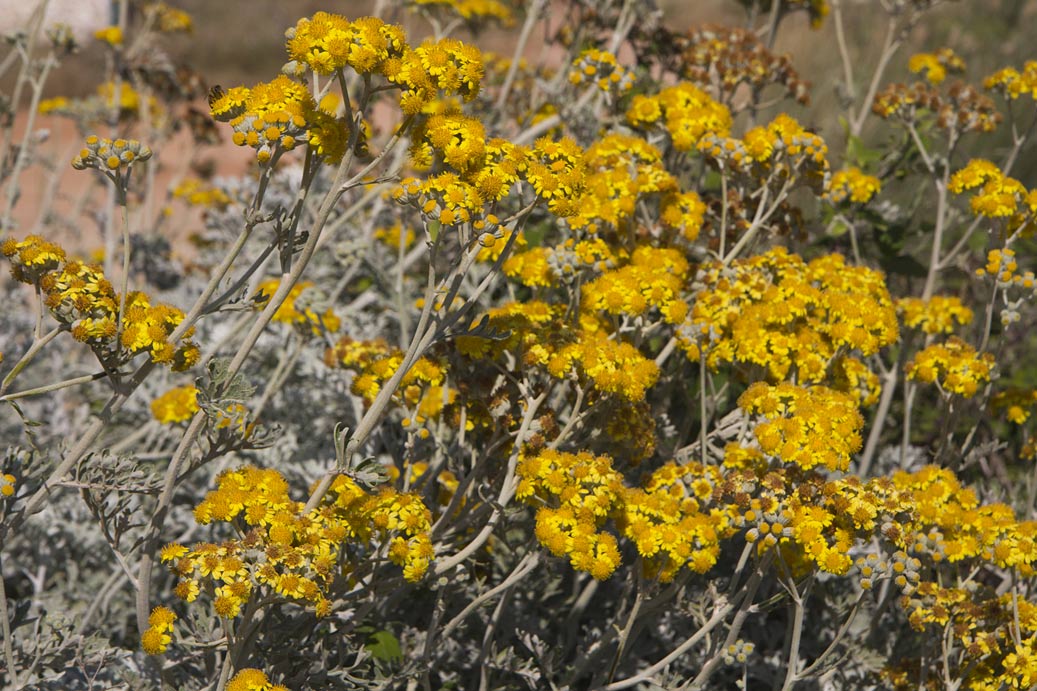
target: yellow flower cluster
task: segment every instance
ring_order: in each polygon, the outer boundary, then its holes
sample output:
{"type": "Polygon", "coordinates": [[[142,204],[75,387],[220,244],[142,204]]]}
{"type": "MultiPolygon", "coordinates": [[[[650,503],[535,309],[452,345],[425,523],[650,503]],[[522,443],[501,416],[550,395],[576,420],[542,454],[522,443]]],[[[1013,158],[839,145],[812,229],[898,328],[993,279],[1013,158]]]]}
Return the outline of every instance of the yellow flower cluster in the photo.
{"type": "Polygon", "coordinates": [[[632,89],[634,82],[633,74],[619,64],[615,55],[609,52],[594,48],[585,49],[574,61],[569,76],[569,81],[574,85],[589,83],[596,85],[601,92],[621,94],[632,89]]]}
{"type": "Polygon", "coordinates": [[[191,206],[223,208],[229,205],[233,200],[221,189],[196,178],[187,178],[179,183],[172,191],[172,197],[182,199],[191,206]]]}
{"type": "Polygon", "coordinates": [[[848,468],[851,455],[860,449],[862,442],[860,434],[864,421],[859,411],[855,397],[823,386],[806,388],[787,383],[771,385],[761,381],[749,387],[738,399],[738,406],[750,415],[758,415],[766,420],[755,426],[754,433],[762,451],[768,455],[808,470],[820,465],[832,471],[844,471],[848,468]]]}
{"type": "Polygon", "coordinates": [[[411,151],[421,165],[430,165],[432,153],[438,151],[457,172],[445,172],[422,180],[412,177],[404,179],[393,195],[397,202],[415,205],[430,220],[447,225],[472,222],[475,230],[488,233],[495,232],[497,220],[491,213],[483,216],[485,205],[501,199],[508,194],[513,184],[521,179],[527,181],[555,214],[561,216],[573,215],[579,207],[575,199],[583,185],[582,149],[569,138],[556,142],[548,138],[537,139],[532,150],[512,144],[502,139],[484,140],[484,128],[477,120],[454,113],[432,116],[418,132],[418,149],[411,151]]]}
{"type": "Polygon", "coordinates": [[[694,190],[685,192],[672,192],[663,196],[660,201],[659,219],[664,226],[676,230],[688,243],[696,240],[703,225],[706,205],[694,190]]]}
{"type": "Polygon", "coordinates": [[[835,205],[848,201],[855,204],[864,204],[871,200],[881,189],[881,183],[877,177],[865,174],[858,167],[851,167],[835,172],[832,177],[824,197],[835,205]]]}
{"type": "Polygon", "coordinates": [[[604,273],[596,279],[585,285],[582,291],[583,309],[598,310],[615,315],[622,314],[637,316],[654,309],[658,309],[667,323],[676,324],[683,321],[687,312],[687,305],[681,298],[680,293],[689,270],[688,262],[680,251],[672,249],[659,249],[641,245],[634,252],[628,265],[604,273]]]}
{"type": "Polygon", "coordinates": [[[37,235],[30,235],[20,242],[11,238],[6,239],[0,246],[0,252],[11,261],[11,275],[17,281],[29,284],[35,284],[46,274],[57,269],[65,259],[66,255],[62,247],[37,235]]]}
{"type": "Polygon", "coordinates": [[[766,368],[769,377],[778,382],[794,374],[800,383],[820,383],[827,378],[830,366],[838,352],[856,351],[865,357],[899,340],[896,312],[881,273],[862,267],[848,267],[842,255],[826,255],[808,263],[778,246],[761,256],[733,261],[728,268],[716,261],[702,265],[697,281],[704,286],[695,297],[690,314],[678,333],[680,345],[694,361],[704,353],[711,368],[716,369],[723,362],[753,364],[766,368]]]}
{"type": "Polygon", "coordinates": [[[401,26],[387,24],[374,17],[363,17],[351,22],[341,15],[318,11],[310,18],[300,18],[295,27],[286,31],[286,48],[290,59],[322,75],[329,75],[348,66],[360,74],[384,72],[386,61],[401,59],[407,49],[406,36],[401,26]]]}
{"type": "MultiPolygon", "coordinates": [[[[427,462],[421,461],[406,464],[406,474],[401,474],[400,470],[394,465],[387,467],[387,474],[390,482],[397,483],[401,477],[405,477],[408,486],[412,488],[425,482],[430,467],[427,462]]],[[[445,507],[449,504],[460,484],[455,474],[448,470],[442,469],[435,475],[435,480],[438,490],[435,495],[436,501],[440,507],[445,507]]]]}
{"type": "Polygon", "coordinates": [[[926,301],[919,298],[901,298],[896,301],[897,310],[901,314],[905,326],[919,329],[928,334],[949,334],[953,332],[957,325],[965,326],[971,323],[973,319],[973,311],[962,303],[960,298],[953,296],[943,296],[937,295],[926,301]]]}
{"type": "Polygon", "coordinates": [[[258,669],[252,668],[244,668],[239,671],[227,682],[226,691],[289,691],[288,687],[278,684],[272,684],[265,673],[258,669]]]}
{"type": "MultiPolygon", "coordinates": [[[[309,307],[299,310],[296,305],[296,301],[303,292],[314,285],[311,281],[301,281],[291,288],[286,298],[274,314],[273,320],[282,323],[298,327],[318,335],[326,331],[332,333],[337,332],[341,324],[340,320],[330,307],[320,315],[309,307]]],[[[257,308],[262,308],[276,291],[281,279],[274,278],[264,281],[259,285],[255,299],[257,308]]]]}
{"type": "Polygon", "coordinates": [[[117,332],[119,298],[99,266],[83,264],[72,259],[59,268],[44,275],[39,281],[46,294],[45,302],[57,319],[71,326],[73,337],[83,342],[99,342],[114,339],[117,332]]]}
{"type": "Polygon", "coordinates": [[[429,536],[430,513],[418,497],[386,488],[377,493],[368,493],[348,477],[340,476],[333,482],[327,501],[311,514],[300,514],[304,504],[290,499],[287,482],[277,471],[249,466],[223,473],[218,479],[218,489],[209,493],[194,509],[197,523],[228,522],[243,526],[242,537],[219,544],[199,543],[190,548],[173,543],[162,549],[161,557],[181,579],[175,594],[190,603],[197,597],[203,584],[212,597],[215,612],[223,618],[234,618],[257,590],[263,589],[289,600],[311,603],[319,617],[331,610],[325,594],[333,581],[351,568],[342,545],[348,541],[360,549],[379,549],[392,563],[402,566],[405,579],[416,582],[425,574],[434,554],[429,536]]]}
{"type": "MultiPolygon", "coordinates": [[[[175,372],[187,369],[198,360],[198,347],[188,339],[175,346],[168,338],[185,316],[181,310],[164,304],[152,305],[145,293],[133,292],[126,296],[121,335],[119,331],[120,298],[104,275],[100,267],[64,259],[65,253],[60,247],[37,236],[30,236],[19,242],[9,239],[0,245],[0,251],[12,262],[12,275],[19,281],[39,285],[44,295],[45,303],[55,318],[69,327],[74,338],[91,346],[102,361],[111,366],[118,366],[139,353],[147,352],[153,362],[170,365],[175,372]]],[[[193,332],[193,328],[184,335],[189,339],[193,332]]]]}
{"type": "Polygon", "coordinates": [[[66,97],[62,96],[59,96],[48,99],[42,99],[39,104],[38,108],[38,112],[45,115],[54,113],[59,114],[70,111],[73,103],[66,97]]]}
{"type": "MultiPolygon", "coordinates": [[[[200,409],[197,398],[200,391],[192,384],[171,389],[152,401],[151,406],[152,415],[160,424],[177,424],[190,421],[200,409]]],[[[210,421],[216,430],[229,429],[240,437],[247,439],[254,432],[255,424],[249,421],[248,410],[240,403],[231,403],[221,409],[217,410],[210,421]]]]}
{"type": "MultiPolygon", "coordinates": [[[[628,488],[608,457],[547,451],[524,455],[517,470],[519,481],[516,496],[541,507],[537,515],[537,539],[556,555],[570,557],[574,567],[604,579],[616,568],[618,553],[603,559],[594,538],[606,540],[610,555],[615,541],[603,528],[609,517],[645,560],[646,573],[667,582],[683,567],[702,573],[713,567],[722,542],[739,532],[762,549],[775,547],[797,575],[813,567],[832,574],[846,574],[854,565],[850,550],[871,545],[878,535],[890,552],[871,552],[855,561],[865,590],[887,579],[905,595],[902,604],[919,627],[941,615],[931,605],[932,585],[919,579],[924,567],[932,568],[942,562],[980,561],[1030,577],[1037,557],[1037,521],[1018,522],[1007,505],[980,503],[973,491],[962,486],[952,471],[934,466],[864,481],[852,475],[832,481],[816,471],[818,466],[845,469],[848,456],[860,443],[861,420],[853,403],[834,391],[762,384],[752,387],[739,404],[769,420],[756,427],[761,446],[771,443],[768,438],[798,425],[810,438],[804,442],[776,443],[776,457],[785,452],[796,461],[775,468],[758,449],[730,444],[722,466],[668,463],[649,475],[640,488],[628,488]]],[[[1019,602],[1025,622],[1032,615],[1033,631],[1037,631],[1037,605],[1019,602]]],[[[960,603],[975,610],[980,593],[963,589],[960,603]]],[[[976,641],[975,626],[958,629],[966,646],[976,641]]],[[[1010,616],[998,615],[1001,628],[1012,621],[1010,616]]]]}
{"type": "Polygon", "coordinates": [[[210,111],[216,120],[230,124],[234,131],[232,141],[237,145],[256,149],[259,163],[268,162],[277,151],[291,151],[299,143],[308,143],[312,151],[334,164],[341,160],[348,142],[351,124],[347,117],[335,118],[334,114],[318,107],[307,86],[295,81],[283,74],[271,81],[257,84],[252,87],[237,86],[225,91],[216,86],[210,94],[210,111]]]}
{"type": "Polygon", "coordinates": [[[996,89],[1002,92],[1007,99],[1013,100],[1024,94],[1029,95],[1032,99],[1037,100],[1037,61],[1026,61],[1021,72],[1011,67],[1004,68],[987,77],[984,82],[984,87],[991,90],[996,89]]]}
{"type": "Polygon", "coordinates": [[[158,101],[152,96],[145,103],[140,93],[128,82],[124,80],[118,86],[113,82],[105,82],[97,87],[96,92],[104,107],[110,111],[114,108],[118,108],[120,117],[130,118],[138,116],[140,113],[142,102],[144,102],[148,113],[157,113],[159,109],[158,101]]]}
{"type": "Polygon", "coordinates": [[[113,47],[120,47],[123,43],[123,34],[121,29],[117,26],[110,26],[94,31],[94,38],[113,47]]]}
{"type": "MultiPolygon", "coordinates": [[[[946,636],[962,652],[953,662],[949,662],[948,673],[975,691],[1000,691],[1006,689],[1030,690],[1037,681],[1037,653],[1033,647],[1037,636],[1037,622],[1034,618],[1035,608],[1032,603],[1009,594],[1000,597],[988,594],[973,581],[954,586],[945,586],[935,582],[927,581],[921,583],[913,597],[902,597],[900,605],[908,615],[909,624],[917,631],[931,630],[946,636]]],[[[917,688],[917,683],[895,669],[885,671],[896,691],[917,688]]]]}
{"type": "MultiPolygon", "coordinates": [[[[627,488],[607,457],[549,451],[523,456],[517,470],[519,481],[516,496],[540,507],[537,516],[537,539],[556,555],[569,557],[574,567],[605,579],[616,567],[619,553],[612,553],[613,538],[603,527],[611,517],[622,535],[631,540],[645,561],[646,574],[668,582],[684,566],[702,574],[716,563],[720,542],[743,530],[746,540],[766,548],[778,546],[782,556],[797,572],[814,567],[832,574],[846,574],[854,565],[851,548],[870,544],[879,533],[894,548],[888,556],[872,553],[857,560],[862,586],[868,588],[887,578],[907,596],[925,590],[919,576],[924,563],[955,562],[973,558],[1028,575],[1037,556],[1037,522],[1017,522],[1007,505],[980,505],[972,491],[962,487],[951,471],[930,466],[912,474],[905,472],[864,482],[852,475],[835,481],[796,465],[771,469],[756,449],[730,445],[722,467],[668,463],[650,475],[640,488],[627,488]],[[608,543],[606,559],[594,537],[608,543]]],[[[787,405],[793,397],[767,396],[759,401],[764,405],[787,405]]],[[[820,437],[838,436],[839,431],[817,429],[820,437]]]]}
{"type": "MultiPolygon", "coordinates": [[[[162,304],[151,305],[146,295],[140,292],[132,292],[127,297],[121,339],[121,347],[131,355],[146,351],[153,362],[170,365],[174,371],[182,371],[194,365],[199,356],[198,347],[187,340],[178,347],[169,342],[168,338],[184,319],[184,313],[177,308],[162,304]]],[[[73,326],[72,334],[76,338],[78,330],[90,340],[97,338],[97,332],[81,322],[73,326]]],[[[116,317],[117,310],[103,318],[99,325],[107,333],[108,326],[116,317]]],[[[194,333],[190,330],[184,336],[189,337],[194,333]]],[[[75,291],[71,286],[67,291],[75,291]]]]}
{"type": "Polygon", "coordinates": [[[190,32],[193,28],[193,21],[190,14],[182,10],[171,7],[166,2],[159,2],[146,5],[146,11],[155,23],[157,29],[164,33],[190,32]]]}
{"type": "Polygon", "coordinates": [[[584,160],[584,152],[575,141],[567,137],[557,141],[545,136],[535,141],[525,169],[525,178],[540,198],[546,200],[550,211],[560,217],[569,217],[578,214],[580,210],[580,196],[586,181],[586,172],[584,160]]]}
{"type": "Polygon", "coordinates": [[[1026,422],[1037,407],[1037,389],[1030,389],[1010,388],[994,395],[991,400],[991,409],[996,410],[1004,410],[1008,419],[1015,424],[1022,424],[1026,422]]]}
{"type": "Polygon", "coordinates": [[[966,166],[953,174],[948,182],[948,189],[955,194],[961,194],[968,190],[978,189],[969,202],[974,214],[994,218],[1006,218],[1010,228],[1014,229],[1026,222],[1032,222],[1037,212],[1037,190],[1028,191],[1022,183],[1014,178],[1004,175],[997,165],[985,159],[972,159],[966,166]]]}
{"type": "Polygon", "coordinates": [[[907,375],[909,379],[930,383],[935,383],[944,391],[961,395],[968,398],[975,394],[980,384],[990,381],[995,362],[993,355],[989,353],[980,354],[969,344],[955,337],[951,337],[944,343],[933,344],[918,352],[906,366],[907,375]]]}
{"type": "Polygon", "coordinates": [[[87,168],[94,168],[110,174],[125,174],[134,163],[146,161],[151,158],[152,152],[149,147],[136,140],[114,139],[101,138],[95,135],[89,135],[85,141],[86,145],[71,162],[72,167],[78,170],[83,170],[87,168]]]}
{"type": "Polygon", "coordinates": [[[15,492],[16,477],[13,474],[5,473],[0,476],[0,495],[7,497],[13,496],[15,492]]]}
{"type": "Polygon", "coordinates": [[[422,180],[412,177],[404,179],[394,193],[396,202],[415,205],[428,220],[447,225],[472,222],[476,231],[494,232],[497,220],[494,215],[484,213],[484,207],[505,197],[526,168],[530,154],[528,150],[501,139],[486,140],[482,123],[454,112],[432,116],[415,133],[412,157],[414,163],[426,168],[432,164],[433,154],[437,154],[457,172],[447,171],[422,180]]]}
{"type": "Polygon", "coordinates": [[[286,32],[288,56],[292,59],[285,68],[289,74],[302,75],[308,67],[320,74],[331,74],[348,66],[361,75],[381,74],[391,83],[401,87],[400,107],[408,115],[418,114],[443,92],[470,100],[478,94],[483,74],[482,58],[478,49],[453,39],[426,42],[416,48],[409,47],[402,27],[388,24],[377,18],[363,17],[351,22],[341,15],[319,12],[311,18],[300,19],[295,27],[286,32]]]}
{"type": "Polygon", "coordinates": [[[434,552],[429,533],[431,529],[431,513],[417,494],[401,493],[388,487],[375,494],[369,494],[349,478],[340,475],[332,484],[331,493],[338,496],[332,499],[333,513],[340,523],[348,525],[352,535],[368,541],[377,538],[388,547],[388,558],[394,564],[402,568],[403,577],[410,582],[417,582],[425,575],[434,557],[434,552]]]}
{"type": "Polygon", "coordinates": [[[425,137],[434,150],[441,154],[445,163],[458,171],[464,171],[470,167],[483,164],[486,154],[485,146],[486,142],[485,128],[478,119],[458,113],[434,114],[425,123],[425,137]]]}
{"type": "Polygon", "coordinates": [[[472,358],[497,357],[505,351],[513,353],[515,361],[524,367],[544,368],[549,375],[561,379],[575,375],[592,385],[597,392],[615,395],[629,403],[643,400],[646,392],[659,378],[659,367],[634,346],[608,334],[593,316],[585,313],[578,328],[569,327],[561,319],[565,308],[538,301],[522,303],[508,303],[487,313],[489,326],[508,336],[499,339],[465,336],[457,339],[457,347],[462,354],[472,358]]]}
{"type": "Polygon", "coordinates": [[[611,459],[606,456],[595,456],[586,452],[576,454],[544,450],[535,455],[522,457],[516,469],[518,484],[515,497],[540,507],[536,514],[536,537],[547,549],[557,556],[567,556],[574,569],[589,573],[599,581],[608,578],[620,564],[621,560],[615,535],[600,529],[619,501],[624,488],[622,476],[612,468],[611,459]]]}
{"type": "Polygon", "coordinates": [[[650,129],[655,125],[661,125],[669,135],[673,147],[679,151],[690,151],[696,148],[703,137],[709,134],[719,137],[726,137],[732,125],[732,117],[727,107],[711,98],[707,93],[691,83],[683,82],[665,89],[654,96],[638,95],[634,97],[626,115],[629,124],[640,129],[650,129]]]}
{"type": "Polygon", "coordinates": [[[400,98],[400,109],[407,114],[417,114],[442,95],[459,95],[466,101],[474,99],[480,91],[484,70],[481,52],[475,47],[454,39],[441,39],[437,42],[427,41],[415,49],[406,51],[400,60],[391,60],[386,63],[385,75],[389,81],[402,87],[403,91],[400,98]]]}
{"type": "Polygon", "coordinates": [[[143,650],[150,655],[156,655],[165,652],[172,639],[171,635],[176,616],[171,610],[163,606],[157,606],[152,611],[148,619],[149,627],[142,633],[141,642],[143,650]]]}
{"type": "Polygon", "coordinates": [[[479,218],[484,208],[484,202],[477,189],[452,172],[447,172],[422,180],[411,178],[404,179],[395,193],[395,198],[399,203],[416,205],[429,220],[447,226],[472,222],[486,224],[479,218]]]}
{"type": "Polygon", "coordinates": [[[504,263],[502,268],[505,275],[529,287],[547,287],[555,285],[556,274],[553,269],[551,260],[554,254],[550,248],[540,247],[535,247],[526,251],[512,254],[504,263]]]}
{"type": "Polygon", "coordinates": [[[908,69],[913,73],[917,74],[922,73],[927,81],[932,84],[937,85],[944,81],[948,72],[957,73],[963,73],[967,67],[964,62],[951,48],[942,48],[934,53],[919,53],[911,56],[908,62],[908,69]]]}
{"type": "Polygon", "coordinates": [[[695,192],[681,192],[676,178],[665,169],[660,151],[642,138],[611,132],[589,146],[584,155],[584,162],[587,172],[577,214],[568,219],[569,226],[592,233],[601,231],[603,225],[626,233],[628,221],[633,217],[635,208],[649,202],[649,195],[653,196],[658,204],[658,214],[654,214],[668,227],[676,229],[688,240],[694,240],[701,228],[705,206],[695,192]]]}
{"type": "Polygon", "coordinates": [[[416,239],[415,231],[408,226],[405,230],[401,223],[397,222],[391,225],[376,228],[373,234],[375,239],[396,250],[402,249],[406,250],[413,246],[416,239]]]}
{"type": "MultiPolygon", "coordinates": [[[[759,497],[743,491],[734,495],[732,524],[745,531],[745,539],[761,550],[777,547],[778,552],[798,578],[815,567],[824,572],[841,575],[847,573],[853,563],[847,553],[853,544],[856,531],[851,511],[867,520],[877,511],[869,496],[858,496],[855,487],[842,487],[839,482],[823,483],[815,474],[793,479],[780,471],[771,471],[761,479],[744,472],[734,475],[744,489],[757,489],[759,497]]],[[[747,450],[733,443],[725,452],[735,463],[742,463],[747,450]]]]}
{"type": "Polygon", "coordinates": [[[547,372],[558,378],[565,378],[571,372],[576,372],[590,379],[596,389],[602,392],[618,395],[630,401],[643,400],[647,389],[652,388],[659,376],[659,368],[652,360],[645,358],[637,348],[628,343],[612,339],[604,331],[582,331],[576,333],[576,341],[560,346],[553,354],[544,353],[547,372]]]}
{"type": "MultiPolygon", "coordinates": [[[[899,495],[898,501],[907,507],[910,516],[901,529],[895,526],[886,531],[897,544],[927,561],[955,563],[972,560],[988,563],[1000,569],[1013,569],[1020,578],[1032,578],[1034,561],[1037,556],[1037,522],[1016,520],[1010,507],[1003,504],[981,505],[971,490],[962,487],[952,472],[930,466],[916,473],[897,473],[885,493],[889,496],[899,495]]],[[[1027,641],[1037,630],[1037,604],[1009,594],[999,596],[973,580],[959,575],[959,585],[922,581],[912,596],[902,598],[900,603],[914,628],[921,631],[933,625],[953,636],[965,654],[962,674],[973,689],[1021,688],[1017,674],[1022,667],[1016,634],[1023,633],[1027,641]]]]}
{"type": "MultiPolygon", "coordinates": [[[[352,380],[351,390],[369,403],[377,396],[383,383],[389,380],[403,363],[404,352],[390,346],[382,340],[358,341],[345,336],[325,352],[325,362],[328,366],[354,370],[356,374],[352,380]]],[[[412,416],[405,421],[405,425],[422,424],[429,419],[435,419],[441,414],[445,404],[451,402],[456,394],[450,389],[444,391],[445,369],[441,364],[427,357],[419,358],[403,377],[399,388],[394,396],[400,404],[412,410],[412,416]]]]}
{"type": "Polygon", "coordinates": [[[1006,286],[1016,282],[1021,277],[1017,274],[1018,264],[1015,258],[1015,251],[1011,249],[993,249],[988,252],[986,265],[976,270],[977,276],[991,275],[1001,284],[1006,286]]]}
{"type": "Polygon", "coordinates": [[[98,86],[94,95],[76,99],[58,96],[40,101],[38,109],[41,114],[64,115],[82,123],[107,124],[113,113],[117,112],[120,120],[130,120],[142,117],[155,120],[154,124],[159,124],[157,116],[162,112],[158,101],[154,96],[150,96],[145,100],[129,81],[121,81],[117,90],[115,82],[105,82],[98,86]]]}
{"type": "Polygon", "coordinates": [[[1027,639],[1020,641],[1011,647],[1012,652],[1005,655],[1002,661],[1004,672],[990,681],[987,688],[991,690],[998,688],[1007,683],[1009,689],[1030,689],[1037,685],[1037,633],[1028,627],[1027,632],[1031,634],[1027,639]]]}
{"type": "Polygon", "coordinates": [[[699,574],[707,572],[716,563],[720,550],[720,540],[734,533],[726,508],[718,505],[714,497],[719,495],[724,479],[719,468],[695,463],[677,464],[671,462],[659,468],[646,478],[641,488],[627,488],[624,493],[621,512],[617,521],[623,535],[631,541],[645,561],[646,573],[668,583],[684,566],[699,574]]]}
{"type": "Polygon", "coordinates": [[[410,0],[415,6],[423,8],[447,8],[466,20],[495,19],[510,27],[514,20],[513,11],[504,3],[499,0],[410,0]]]}
{"type": "Polygon", "coordinates": [[[556,324],[564,311],[563,307],[536,300],[506,303],[487,312],[488,324],[504,336],[498,339],[489,339],[476,336],[461,336],[456,339],[457,350],[466,357],[477,359],[489,356],[494,358],[506,351],[516,351],[520,361],[525,365],[535,364],[546,359],[550,352],[544,344],[546,333],[558,329],[556,324]]]}
{"type": "Polygon", "coordinates": [[[783,113],[776,116],[769,124],[752,128],[740,139],[728,137],[724,134],[709,133],[698,142],[698,149],[710,158],[743,174],[765,179],[773,175],[784,181],[798,177],[818,189],[822,189],[828,175],[827,146],[822,138],[806,129],[797,120],[783,113]]]}
{"type": "Polygon", "coordinates": [[[173,388],[153,400],[150,407],[154,418],[162,424],[175,424],[188,421],[198,412],[199,408],[197,401],[198,390],[193,384],[173,388]]]}

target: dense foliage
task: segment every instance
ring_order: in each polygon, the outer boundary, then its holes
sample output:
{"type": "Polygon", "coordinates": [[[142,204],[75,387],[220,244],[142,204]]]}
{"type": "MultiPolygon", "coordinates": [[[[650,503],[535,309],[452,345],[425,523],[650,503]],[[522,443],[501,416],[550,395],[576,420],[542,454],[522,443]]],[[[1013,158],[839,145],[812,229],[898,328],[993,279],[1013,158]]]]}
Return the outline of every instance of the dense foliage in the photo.
{"type": "Polygon", "coordinates": [[[818,0],[745,1],[745,24],[674,31],[642,0],[420,0],[381,4],[378,18],[319,12],[286,29],[283,72],[257,84],[200,89],[198,75],[157,57],[165,34],[191,30],[191,16],[164,3],[123,1],[119,23],[96,33],[108,54],[108,78],[90,98],[41,98],[49,71],[76,48],[68,29],[34,21],[11,38],[0,69],[18,73],[6,110],[28,105],[28,122],[1,120],[5,278],[0,325],[0,616],[4,689],[756,689],[1029,689],[1037,687],[1037,460],[1034,320],[1037,190],[1013,175],[1037,124],[1037,60],[976,76],[950,46],[905,56],[911,31],[943,9],[937,0],[867,2],[882,45],[862,62],[847,43],[845,2],[818,0]],[[36,118],[71,118],[83,135],[71,167],[94,181],[73,218],[43,207],[36,225],[16,222],[21,177],[51,160],[36,118]],[[841,63],[840,104],[812,112],[810,86],[773,44],[783,29],[829,38],[841,63]],[[244,148],[250,168],[239,178],[214,177],[192,159],[244,148]],[[76,248],[68,229],[95,218],[104,247],[76,248]],[[485,27],[508,36],[510,58],[476,48],[485,27]],[[812,122],[841,123],[842,133],[826,140],[812,122]],[[165,191],[157,175],[181,170],[165,191]],[[188,234],[169,219],[198,223],[188,234]],[[897,69],[918,81],[893,83],[897,69]]]}

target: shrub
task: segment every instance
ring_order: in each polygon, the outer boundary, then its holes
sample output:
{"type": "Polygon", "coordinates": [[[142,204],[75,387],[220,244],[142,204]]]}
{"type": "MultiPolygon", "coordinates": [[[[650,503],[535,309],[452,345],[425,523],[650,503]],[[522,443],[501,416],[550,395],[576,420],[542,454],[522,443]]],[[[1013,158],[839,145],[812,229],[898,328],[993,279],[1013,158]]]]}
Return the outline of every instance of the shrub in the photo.
{"type": "Polygon", "coordinates": [[[872,74],[862,75],[844,34],[853,12],[838,2],[749,2],[746,29],[707,25],[676,32],[637,2],[506,3],[493,0],[411,0],[406,23],[319,12],[287,28],[284,71],[256,84],[211,88],[204,113],[195,75],[161,60],[163,34],[190,29],[190,16],[164,3],[125,3],[119,24],[99,31],[110,72],[92,97],[41,99],[48,72],[75,48],[69,31],[41,23],[11,37],[3,69],[21,68],[6,108],[30,107],[21,136],[7,119],[0,168],[4,188],[3,245],[11,277],[2,287],[0,507],[3,677],[8,688],[61,689],[763,688],[1026,689],[1037,686],[1037,555],[1033,335],[1036,190],[1015,176],[1037,122],[1037,61],[1003,68],[971,84],[966,59],[945,46],[906,56],[911,29],[938,13],[935,2],[884,2],[866,20],[889,28],[872,74]],[[70,117],[84,140],[71,166],[96,183],[80,206],[96,218],[104,248],[88,257],[70,244],[58,206],[43,209],[35,229],[15,220],[23,176],[50,156],[36,118],[70,117]],[[773,44],[781,31],[831,32],[842,75],[840,103],[809,110],[811,88],[773,44]],[[252,159],[244,176],[175,178],[159,211],[161,165],[179,168],[225,137],[252,159]],[[488,25],[517,28],[510,57],[485,52],[452,34],[488,25]],[[533,62],[529,39],[543,28],[546,60],[533,62]],[[203,228],[178,233],[170,218],[203,228]]]}

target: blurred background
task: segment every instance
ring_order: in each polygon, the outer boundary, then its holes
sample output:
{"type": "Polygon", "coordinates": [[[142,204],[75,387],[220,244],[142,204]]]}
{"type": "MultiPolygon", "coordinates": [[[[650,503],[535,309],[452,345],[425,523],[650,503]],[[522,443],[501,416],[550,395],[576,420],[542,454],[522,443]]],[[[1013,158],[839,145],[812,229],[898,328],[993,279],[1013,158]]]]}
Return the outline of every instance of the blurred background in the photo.
{"type": "MultiPolygon", "coordinates": [[[[165,48],[173,59],[198,71],[209,84],[232,85],[270,79],[284,63],[283,31],[301,17],[322,9],[355,17],[369,13],[375,2],[364,0],[169,0],[166,4],[191,13],[194,23],[192,33],[168,36],[165,48]]],[[[912,30],[907,46],[894,61],[888,73],[890,81],[910,79],[905,66],[910,54],[948,46],[962,56],[970,68],[966,78],[977,81],[997,68],[1037,58],[1032,38],[1037,28],[1037,0],[936,0],[934,9],[912,30]]],[[[80,55],[66,61],[52,74],[46,95],[83,96],[104,78],[104,50],[92,32],[112,23],[112,0],[48,0],[47,24],[59,21],[73,25],[81,44],[80,55]]],[[[803,11],[784,20],[775,50],[790,54],[795,68],[812,83],[810,113],[819,114],[835,102],[835,88],[842,74],[830,21],[812,30],[803,11]]],[[[875,62],[885,28],[886,14],[880,5],[904,0],[841,0],[847,16],[847,41],[862,74],[875,62]]],[[[704,23],[745,24],[747,0],[655,0],[666,26],[678,30],[704,23]]],[[[0,34],[23,27],[31,13],[43,0],[0,0],[0,34]]],[[[499,27],[474,36],[461,29],[461,37],[478,43],[482,48],[507,53],[518,30],[499,27]]],[[[385,0],[386,18],[419,33],[427,26],[399,0],[385,0]]],[[[827,130],[833,125],[818,116],[814,125],[827,130]]],[[[10,93],[10,77],[0,83],[0,90],[10,93]]],[[[520,15],[524,0],[512,0],[520,15]]],[[[794,111],[796,104],[782,104],[794,111]]],[[[594,0],[580,0],[592,6],[594,0]]]]}

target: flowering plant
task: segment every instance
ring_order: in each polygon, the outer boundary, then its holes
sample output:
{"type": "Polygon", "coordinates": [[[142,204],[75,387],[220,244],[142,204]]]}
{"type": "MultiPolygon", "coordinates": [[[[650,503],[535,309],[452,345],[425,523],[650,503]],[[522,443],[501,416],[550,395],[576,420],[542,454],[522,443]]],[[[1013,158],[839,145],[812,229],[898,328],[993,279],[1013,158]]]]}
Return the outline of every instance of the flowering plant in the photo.
{"type": "Polygon", "coordinates": [[[744,28],[705,24],[675,32],[645,2],[572,0],[561,23],[544,0],[413,0],[364,18],[319,11],[287,28],[283,71],[255,84],[210,88],[204,113],[194,77],[145,59],[167,33],[190,30],[191,16],[164,3],[122,1],[119,23],[96,32],[111,69],[93,97],[41,99],[48,71],[72,50],[68,31],[44,26],[41,8],[0,67],[22,66],[10,107],[29,101],[28,125],[2,121],[4,309],[0,316],[0,621],[4,688],[265,689],[759,688],[1028,689],[1037,686],[1037,448],[1032,320],[1037,194],[1023,167],[1037,121],[1037,61],[1004,67],[970,84],[969,57],[942,46],[908,55],[915,26],[940,18],[940,1],[895,0],[861,14],[838,0],[744,0],[744,28]],[[82,204],[98,222],[99,254],[71,244],[56,205],[33,226],[16,213],[22,176],[49,156],[34,118],[71,118],[83,136],[70,168],[98,183],[82,204]],[[839,67],[839,103],[810,108],[811,87],[775,46],[783,32],[831,32],[839,67]],[[159,212],[161,165],[206,151],[224,137],[250,160],[244,176],[173,179],[159,212]],[[846,30],[855,21],[888,24],[873,73],[864,79],[846,30]],[[518,28],[511,56],[496,55],[452,34],[488,25],[518,28]],[[169,228],[171,217],[200,227],[189,239],[169,228]],[[530,59],[536,28],[543,28],[544,61],[530,59]]]}

